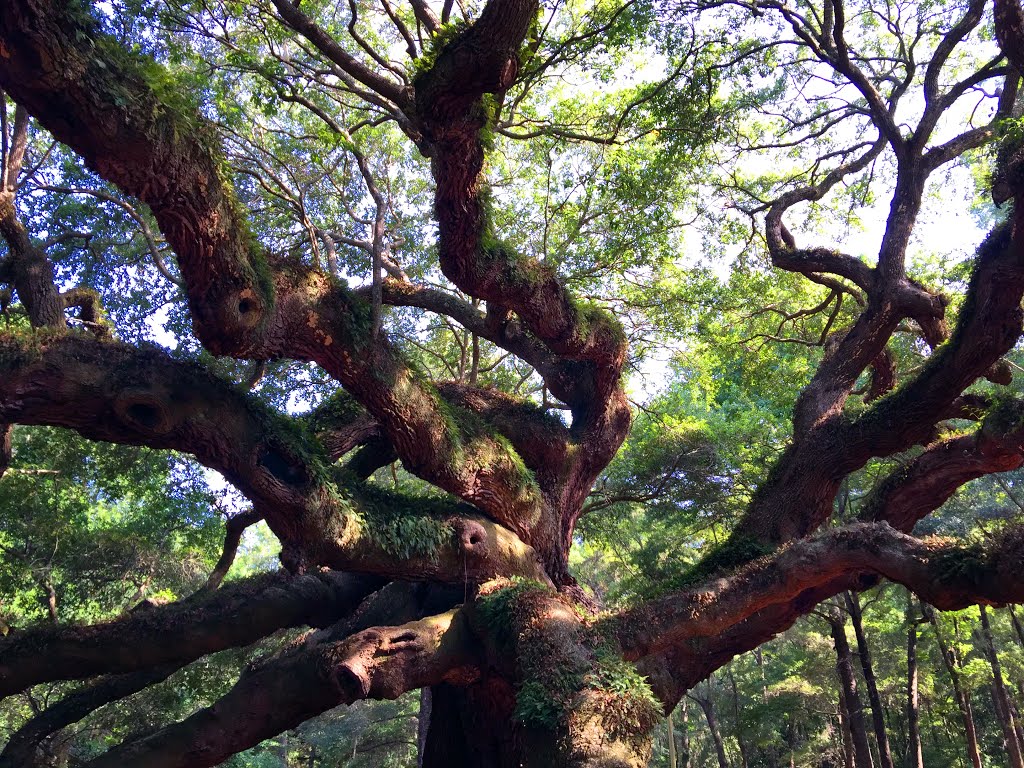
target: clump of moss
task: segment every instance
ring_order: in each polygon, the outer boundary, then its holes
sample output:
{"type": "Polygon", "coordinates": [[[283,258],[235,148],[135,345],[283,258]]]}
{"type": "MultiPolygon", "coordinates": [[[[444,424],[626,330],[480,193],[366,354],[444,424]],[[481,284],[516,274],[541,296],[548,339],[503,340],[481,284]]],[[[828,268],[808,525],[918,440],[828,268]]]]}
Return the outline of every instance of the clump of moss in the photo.
{"type": "Polygon", "coordinates": [[[944,585],[963,584],[970,586],[976,586],[991,573],[988,556],[983,545],[978,543],[974,543],[967,546],[942,546],[935,555],[934,568],[938,581],[944,585]]]}
{"type": "Polygon", "coordinates": [[[474,614],[479,620],[480,628],[493,638],[498,646],[508,648],[513,637],[514,613],[516,605],[525,597],[533,595],[551,594],[551,589],[538,581],[517,576],[507,579],[497,579],[483,586],[477,596],[473,606],[474,614]]]}
{"type": "Polygon", "coordinates": [[[79,329],[45,328],[32,328],[26,323],[21,327],[10,328],[0,333],[0,370],[14,370],[40,360],[44,351],[53,341],[69,335],[88,333],[79,329]]]}
{"type": "Polygon", "coordinates": [[[468,23],[462,19],[458,19],[440,27],[417,59],[412,62],[412,75],[415,86],[417,80],[433,69],[440,54],[463,34],[468,28],[468,23]]]}
{"type": "Polygon", "coordinates": [[[440,550],[453,539],[454,530],[444,517],[444,512],[450,512],[451,507],[437,499],[406,496],[388,491],[368,483],[353,483],[348,484],[345,490],[348,503],[354,502],[358,522],[365,535],[387,552],[401,558],[423,557],[436,558],[440,550]]]}
{"type": "Polygon", "coordinates": [[[985,415],[982,427],[983,432],[998,436],[1007,434],[1024,427],[1024,402],[1004,391],[999,391],[995,396],[985,415]]]}
{"type": "Polygon", "coordinates": [[[662,717],[662,705],[655,696],[646,678],[637,671],[635,665],[625,660],[610,642],[597,645],[594,655],[596,664],[594,670],[584,678],[587,686],[594,693],[596,710],[609,734],[615,739],[629,739],[645,734],[655,727],[662,717]]]}
{"type": "Polygon", "coordinates": [[[305,417],[306,422],[313,431],[321,431],[335,426],[349,424],[368,414],[365,409],[350,393],[340,388],[325,400],[305,417]]]}

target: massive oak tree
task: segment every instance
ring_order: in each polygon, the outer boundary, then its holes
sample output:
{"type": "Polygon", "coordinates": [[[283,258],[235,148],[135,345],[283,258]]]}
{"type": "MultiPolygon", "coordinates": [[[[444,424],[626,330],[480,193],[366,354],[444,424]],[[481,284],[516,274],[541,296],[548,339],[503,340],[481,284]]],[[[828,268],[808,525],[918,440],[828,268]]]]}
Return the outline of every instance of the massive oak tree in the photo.
{"type": "MultiPolygon", "coordinates": [[[[182,721],[115,747],[89,766],[209,766],[339,704],[429,688],[431,712],[422,753],[426,766],[641,766],[654,723],[690,688],[738,654],[756,647],[831,596],[890,578],[940,609],[1024,601],[1024,531],[1010,527],[983,543],[915,537],[913,528],[968,481],[1024,464],[1024,402],[1013,396],[1005,356],[1021,337],[1024,288],[1024,176],[1015,109],[1024,56],[1024,16],[1016,0],[956,3],[904,18],[894,4],[735,2],[541,8],[535,0],[489,0],[478,7],[349,3],[348,9],[296,2],[179,5],[165,18],[212,66],[235,74],[236,88],[295,111],[290,159],[257,145],[211,103],[189,98],[193,80],[170,67],[176,52],[116,34],[122,8],[45,0],[7,0],[0,14],[0,86],[17,106],[4,112],[0,231],[7,245],[0,276],[16,293],[25,322],[0,336],[0,422],[68,428],[91,440],[176,450],[221,473],[252,505],[228,524],[224,558],[197,594],[100,624],[20,627],[0,640],[0,696],[53,680],[92,680],[26,724],[0,755],[0,765],[21,765],[46,735],[203,657],[295,626],[313,628],[283,651],[247,669],[222,699],[182,721]],[[727,541],[710,547],[666,594],[617,613],[601,613],[572,577],[567,558],[589,495],[629,433],[633,414],[624,387],[630,337],[616,315],[573,294],[563,258],[519,241],[502,230],[528,202],[494,189],[487,162],[497,139],[519,145],[553,138],[599,148],[705,132],[714,73],[771,49],[791,67],[816,108],[760,143],[763,148],[812,147],[808,169],[774,186],[772,194],[734,183],[775,267],[827,288],[818,364],[794,403],[791,441],[764,475],[727,541]],[[59,178],[27,184],[26,147],[32,120],[70,148],[90,170],[126,196],[113,198],[138,223],[159,272],[185,292],[192,331],[206,354],[185,358],[155,346],[129,344],[104,320],[98,295],[58,279],[47,253],[57,221],[34,233],[23,215],[26,194],[77,194],[59,178]],[[907,275],[907,252],[930,176],[1004,133],[991,189],[1006,214],[980,246],[958,301],[907,275]],[[614,70],[626,20],[677,31],[662,38],[666,74],[598,120],[536,114],[530,95],[586,56],[614,70]],[[884,162],[892,175],[892,201],[877,253],[869,261],[790,233],[786,216],[884,162]],[[425,216],[407,228],[434,265],[409,277],[394,250],[390,184],[363,137],[382,125],[428,164],[425,216]],[[273,408],[224,376],[216,358],[313,363],[337,391],[304,416],[273,408]],[[463,333],[462,363],[450,382],[423,374],[393,308],[419,309],[463,333]],[[263,519],[281,543],[281,573],[222,583],[243,528],[263,519]],[[481,384],[479,348],[484,342],[511,356],[541,383],[542,397],[529,399],[481,384]],[[856,521],[837,517],[835,499],[845,479],[876,458],[911,457],[873,488],[856,521]],[[370,214],[328,228],[306,198],[302,184],[352,193],[370,214]],[[700,31],[721,17],[760,25],[761,46],[701,45],[700,31]],[[368,479],[395,460],[438,494],[405,494],[368,479]],[[341,246],[371,263],[369,284],[354,289],[341,277],[341,246]],[[924,360],[904,367],[891,347],[909,335],[924,360]],[[982,121],[968,99],[985,91],[1000,93],[982,121]],[[252,187],[260,186],[288,216],[271,217],[252,187]],[[870,45],[854,35],[872,19],[883,29],[870,45]],[[325,135],[345,161],[321,162],[325,135]],[[978,63],[963,50],[985,45],[991,57],[978,63]],[[992,23],[999,48],[983,41],[992,23]]],[[[6,425],[2,467],[11,459],[6,425]]]]}

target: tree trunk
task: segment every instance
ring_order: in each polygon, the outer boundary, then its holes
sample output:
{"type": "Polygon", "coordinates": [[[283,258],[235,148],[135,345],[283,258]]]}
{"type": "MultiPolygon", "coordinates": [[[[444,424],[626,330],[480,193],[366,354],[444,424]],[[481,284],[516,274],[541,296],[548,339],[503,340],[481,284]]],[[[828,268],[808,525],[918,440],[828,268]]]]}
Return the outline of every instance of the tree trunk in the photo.
{"type": "Polygon", "coordinates": [[[678,768],[674,729],[672,713],[670,711],[667,717],[668,756],[669,768],[678,768]]]}
{"type": "Polygon", "coordinates": [[[516,693],[505,679],[494,676],[464,688],[443,684],[431,688],[431,709],[422,758],[422,768],[645,768],[650,755],[650,737],[643,734],[621,736],[604,729],[602,721],[585,706],[567,715],[569,720],[552,729],[520,726],[515,716],[516,693]]]}
{"type": "Polygon", "coordinates": [[[874,768],[863,715],[863,709],[857,690],[852,661],[852,656],[845,631],[845,622],[839,617],[832,617],[829,621],[837,657],[837,670],[843,695],[845,699],[852,742],[855,768],[874,768]]]}
{"type": "Polygon", "coordinates": [[[845,597],[857,641],[858,655],[863,673],[871,710],[873,728],[876,737],[881,768],[894,768],[884,717],[884,711],[878,690],[869,648],[863,628],[862,612],[858,597],[853,593],[847,592],[845,597]]]}
{"type": "Polygon", "coordinates": [[[1012,710],[1002,674],[1001,667],[995,648],[987,612],[984,606],[980,604],[981,630],[983,650],[991,665],[993,678],[992,689],[996,713],[1002,727],[1004,735],[1004,745],[1007,752],[1010,768],[1024,768],[1024,760],[1021,746],[1013,720],[1012,710]]]}
{"type": "Polygon", "coordinates": [[[912,593],[907,592],[906,620],[907,624],[907,707],[908,735],[909,739],[906,764],[910,768],[923,768],[923,760],[920,730],[919,696],[918,689],[917,634],[918,621],[914,611],[914,599],[912,593]]]}
{"type": "Polygon", "coordinates": [[[688,727],[688,708],[687,699],[684,695],[679,705],[680,717],[680,728],[681,758],[679,768],[690,768],[690,743],[688,727]]]}
{"type": "Polygon", "coordinates": [[[737,683],[730,667],[727,671],[733,696],[732,698],[734,721],[736,731],[735,733],[741,759],[742,768],[748,768],[749,763],[746,745],[742,735],[743,731],[740,721],[740,704],[737,683]]]}
{"type": "Polygon", "coordinates": [[[958,662],[954,648],[944,640],[935,612],[928,606],[925,611],[925,616],[932,625],[944,664],[951,681],[957,706],[960,712],[965,732],[968,756],[973,768],[982,768],[982,764],[977,736],[977,732],[969,693],[963,687],[958,669],[958,662]]]}
{"type": "Polygon", "coordinates": [[[490,678],[467,688],[459,688],[445,684],[434,686],[430,691],[430,713],[427,722],[421,764],[424,768],[516,768],[519,762],[511,726],[515,703],[515,694],[510,684],[499,678],[490,678]]]}
{"type": "Polygon", "coordinates": [[[710,686],[706,697],[693,697],[701,708],[703,712],[708,725],[715,749],[719,768],[731,768],[725,751],[724,744],[711,698],[710,686]]]}
{"type": "Polygon", "coordinates": [[[1021,646],[1024,647],[1024,627],[1018,617],[1012,605],[1007,608],[1008,609],[1012,625],[1014,629],[1016,637],[1021,646]]]}
{"type": "Polygon", "coordinates": [[[428,729],[431,718],[431,703],[432,699],[431,688],[423,688],[420,692],[420,704],[419,713],[417,719],[417,768],[423,768],[428,729]]]}
{"type": "MultiPolygon", "coordinates": [[[[854,748],[852,735],[849,723],[849,714],[844,690],[840,688],[839,695],[838,708],[839,728],[841,733],[843,748],[842,754],[843,758],[843,763],[845,768],[855,768],[854,763],[854,748]]],[[[790,760],[792,766],[794,764],[793,753],[793,745],[791,739],[790,746],[791,760],[790,760]]]]}

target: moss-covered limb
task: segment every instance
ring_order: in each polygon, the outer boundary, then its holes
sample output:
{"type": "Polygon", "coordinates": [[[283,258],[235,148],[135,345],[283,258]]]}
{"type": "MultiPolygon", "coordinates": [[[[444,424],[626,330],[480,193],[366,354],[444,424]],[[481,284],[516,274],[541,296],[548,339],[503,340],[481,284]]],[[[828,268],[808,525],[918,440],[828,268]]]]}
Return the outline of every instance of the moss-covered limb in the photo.
{"type": "Polygon", "coordinates": [[[140,740],[121,745],[87,764],[91,768],[119,768],[126,765],[145,765],[154,768],[202,768],[219,764],[231,755],[290,728],[327,709],[363,698],[394,698],[406,691],[444,682],[465,683],[477,677],[477,663],[472,640],[459,611],[455,610],[402,625],[370,628],[339,642],[315,643],[315,635],[275,659],[243,675],[233,688],[212,706],[140,740]]]}
{"type": "Polygon", "coordinates": [[[415,77],[416,117],[432,160],[441,270],[461,291],[489,303],[485,323],[491,334],[506,337],[524,332],[544,345],[561,362],[556,366],[539,370],[553,392],[572,407],[574,440],[588,447],[571,455],[553,498],[562,518],[548,526],[550,545],[544,544],[552,568],[564,567],[568,542],[587,491],[628,433],[631,414],[620,383],[628,345],[620,324],[607,310],[575,301],[552,268],[509,247],[496,233],[484,171],[487,131],[495,117],[485,94],[502,94],[518,76],[519,51],[539,8],[534,0],[490,0],[478,20],[457,33],[438,50],[432,65],[415,77]]]}
{"type": "MultiPolygon", "coordinates": [[[[1024,529],[1014,528],[999,540],[983,547],[949,540],[921,540],[895,530],[886,523],[854,523],[789,545],[774,555],[755,562],[733,574],[644,605],[604,621],[610,634],[617,638],[627,659],[636,659],[724,633],[773,605],[796,606],[797,613],[809,611],[817,603],[804,600],[809,591],[838,582],[849,589],[847,580],[864,574],[881,576],[902,584],[939,609],[958,609],[975,603],[1002,604],[1024,601],[1024,578],[1019,565],[1024,554],[1024,529]]],[[[769,635],[786,627],[762,627],[769,635]]]]}
{"type": "Polygon", "coordinates": [[[448,583],[482,582],[500,576],[513,576],[550,582],[538,553],[510,530],[481,515],[469,506],[435,498],[405,496],[352,480],[346,484],[343,491],[346,501],[358,510],[355,524],[344,539],[326,544],[321,556],[322,562],[333,567],[404,578],[430,580],[448,583]]]}
{"type": "Polygon", "coordinates": [[[398,456],[390,442],[385,437],[377,435],[364,442],[345,464],[343,469],[361,480],[365,480],[379,469],[397,461],[398,456]]]}
{"type": "Polygon", "coordinates": [[[206,583],[200,588],[202,592],[209,592],[217,589],[222,583],[234,562],[243,535],[246,530],[261,521],[264,515],[252,508],[227,519],[225,526],[225,537],[221,555],[207,579],[206,583]]]}
{"type": "Polygon", "coordinates": [[[78,320],[89,330],[94,334],[100,337],[107,337],[113,332],[113,327],[104,309],[98,292],[90,288],[79,286],[60,293],[61,300],[65,309],[78,308],[78,320]]]}
{"type": "Polygon", "coordinates": [[[40,626],[13,633],[0,641],[0,696],[17,692],[28,686],[52,680],[81,679],[99,674],[125,673],[171,663],[187,663],[202,656],[222,649],[247,645],[282,628],[300,626],[328,626],[354,610],[367,594],[381,586],[380,579],[322,571],[295,577],[281,572],[228,583],[210,595],[161,606],[138,610],[110,622],[86,626],[40,626]]]}
{"type": "Polygon", "coordinates": [[[559,473],[567,457],[571,436],[568,428],[555,416],[530,402],[516,398],[493,388],[482,388],[455,382],[439,383],[439,392],[445,400],[453,406],[466,411],[478,420],[481,429],[489,429],[507,439],[529,469],[536,473],[545,470],[552,473],[559,473]]]}
{"type": "Polygon", "coordinates": [[[619,323],[607,312],[576,303],[549,266],[514,252],[495,235],[490,209],[492,202],[483,178],[485,143],[481,135],[495,118],[484,101],[487,94],[501,94],[513,83],[518,73],[520,50],[539,9],[536,0],[491,0],[474,23],[458,31],[440,47],[431,63],[415,78],[416,115],[433,159],[433,173],[436,181],[435,210],[439,224],[441,269],[463,291],[513,311],[534,336],[560,357],[587,361],[614,371],[604,384],[615,387],[625,356],[626,342],[619,323]]]}
{"type": "Polygon", "coordinates": [[[416,117],[423,125],[427,141],[435,142],[445,132],[444,123],[454,118],[461,121],[471,112],[475,113],[481,98],[486,94],[503,92],[512,85],[518,72],[520,50],[538,11],[538,0],[489,0],[477,19],[465,29],[453,28],[449,35],[443,35],[432,54],[430,66],[423,69],[414,80],[416,117]]]}
{"type": "Polygon", "coordinates": [[[325,457],[297,421],[261,406],[256,400],[193,364],[174,360],[157,348],[142,350],[114,342],[99,341],[87,334],[76,333],[60,336],[44,331],[3,337],[0,342],[0,416],[15,423],[69,427],[90,439],[178,450],[193,454],[202,463],[221,472],[253,502],[285,545],[317,551],[322,541],[343,537],[353,511],[336,500],[325,457]]]}

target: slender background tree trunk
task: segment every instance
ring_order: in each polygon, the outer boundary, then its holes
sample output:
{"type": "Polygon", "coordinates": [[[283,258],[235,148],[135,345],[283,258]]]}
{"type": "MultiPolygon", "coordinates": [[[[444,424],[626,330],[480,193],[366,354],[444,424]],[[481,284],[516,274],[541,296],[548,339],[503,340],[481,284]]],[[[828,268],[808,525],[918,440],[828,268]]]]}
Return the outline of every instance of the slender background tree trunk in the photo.
{"type": "Polygon", "coordinates": [[[907,698],[908,746],[906,764],[908,768],[923,768],[923,760],[920,730],[919,691],[917,652],[917,637],[918,619],[915,609],[913,595],[908,591],[906,613],[907,635],[907,698]]]}
{"type": "Polygon", "coordinates": [[[879,694],[870,651],[863,627],[863,613],[856,593],[846,592],[845,599],[857,641],[857,653],[862,669],[871,710],[872,722],[878,748],[880,768],[894,768],[885,722],[883,705],[879,694]]]}
{"type": "Polygon", "coordinates": [[[982,647],[992,669],[992,690],[996,713],[1002,727],[1004,736],[1004,745],[1007,752],[1010,768],[1024,768],[1024,761],[1021,744],[1018,738],[1010,702],[997,653],[995,648],[987,611],[984,606],[980,604],[981,631],[982,647]]]}
{"type": "Polygon", "coordinates": [[[863,708],[858,695],[850,647],[846,636],[844,620],[838,615],[828,618],[837,656],[837,669],[843,697],[845,699],[849,725],[853,746],[854,764],[855,768],[874,768],[863,713],[863,708]]]}
{"type": "Polygon", "coordinates": [[[954,649],[943,637],[936,614],[930,607],[926,607],[925,614],[933,629],[945,667],[949,676],[954,693],[954,697],[961,715],[961,719],[964,727],[967,752],[972,768],[982,768],[982,763],[978,741],[975,721],[969,693],[963,686],[958,669],[959,662],[954,649]]]}

